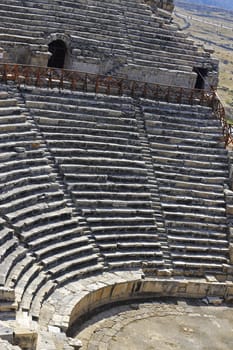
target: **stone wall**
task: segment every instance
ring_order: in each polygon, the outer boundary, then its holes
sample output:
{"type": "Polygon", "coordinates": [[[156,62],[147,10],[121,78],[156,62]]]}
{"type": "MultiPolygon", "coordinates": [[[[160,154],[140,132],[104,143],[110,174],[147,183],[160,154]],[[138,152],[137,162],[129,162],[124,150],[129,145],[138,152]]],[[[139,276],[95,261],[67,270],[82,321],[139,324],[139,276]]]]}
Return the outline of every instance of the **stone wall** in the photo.
{"type": "Polygon", "coordinates": [[[106,1],[89,1],[85,8],[81,4],[77,5],[71,1],[64,1],[61,6],[58,0],[54,1],[53,6],[45,5],[43,1],[36,4],[30,3],[25,10],[25,4],[17,0],[11,5],[4,2],[0,7],[0,12],[11,14],[7,17],[2,16],[2,33],[0,39],[0,45],[6,52],[2,60],[6,62],[47,67],[49,56],[48,47],[53,41],[62,40],[67,48],[64,69],[78,70],[85,72],[109,75],[120,75],[133,79],[164,84],[193,88],[195,84],[195,75],[193,71],[193,67],[207,68],[209,72],[208,78],[212,86],[216,84],[217,70],[213,67],[214,63],[211,54],[200,49],[171,23],[171,13],[174,6],[173,1],[169,0],[128,1],[124,0],[112,4],[106,1]],[[10,23],[14,23],[12,29],[10,23]],[[9,31],[3,29],[9,27],[9,31]],[[68,26],[67,17],[70,22],[68,26]]]}
{"type": "Polygon", "coordinates": [[[126,66],[121,71],[125,77],[126,76],[129,79],[148,82],[149,83],[153,83],[170,86],[177,86],[177,87],[181,86],[184,88],[191,88],[191,89],[195,87],[196,77],[196,73],[192,72],[185,72],[178,70],[172,70],[146,67],[126,66]]]}
{"type": "Polygon", "coordinates": [[[233,287],[232,282],[224,283],[219,282],[211,276],[201,279],[195,279],[189,278],[185,279],[158,277],[145,277],[142,270],[137,272],[129,271],[122,272],[106,273],[95,277],[94,276],[87,279],[69,284],[66,289],[56,291],[48,300],[42,309],[41,315],[42,317],[41,325],[47,325],[52,330],[58,332],[65,332],[69,335],[73,335],[77,328],[83,320],[83,316],[87,317],[96,309],[102,306],[126,300],[133,300],[151,298],[169,297],[194,298],[219,297],[227,301],[232,299],[233,295],[233,287]],[[53,315],[50,314],[53,309],[53,315]]]}

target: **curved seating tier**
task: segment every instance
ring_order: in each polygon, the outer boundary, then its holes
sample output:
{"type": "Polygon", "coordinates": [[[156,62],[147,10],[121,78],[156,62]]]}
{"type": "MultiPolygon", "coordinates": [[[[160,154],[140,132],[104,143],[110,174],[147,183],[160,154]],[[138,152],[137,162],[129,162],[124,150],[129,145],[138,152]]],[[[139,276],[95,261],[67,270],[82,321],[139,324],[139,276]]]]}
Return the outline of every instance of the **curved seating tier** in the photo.
{"type": "Polygon", "coordinates": [[[151,204],[151,196],[147,180],[147,169],[141,153],[141,147],[134,110],[131,98],[78,93],[65,93],[61,94],[40,89],[33,89],[31,93],[26,94],[27,105],[46,141],[73,198],[77,207],[85,217],[98,246],[109,267],[139,266],[143,260],[154,266],[163,266],[163,259],[153,211],[151,204]]]}
{"type": "Polygon", "coordinates": [[[7,89],[20,100],[19,104],[5,92],[0,93],[0,124],[1,140],[0,185],[1,237],[0,284],[14,289],[22,310],[29,310],[37,319],[42,301],[57,287],[88,274],[93,274],[104,269],[125,269],[138,268],[158,270],[169,268],[176,274],[197,276],[206,272],[220,275],[228,262],[228,226],[225,207],[224,187],[227,182],[227,155],[220,141],[219,126],[210,109],[206,107],[170,104],[141,99],[83,93],[32,88],[20,91],[25,99],[21,100],[15,88],[7,89]]]}
{"type": "Polygon", "coordinates": [[[15,288],[17,301],[21,301],[25,291],[29,286],[29,295],[33,298],[35,291],[39,286],[38,281],[44,273],[43,285],[45,280],[62,280],[67,273],[73,273],[73,277],[89,272],[88,268],[92,265],[91,270],[101,268],[98,252],[91,242],[84,226],[80,224],[80,217],[75,214],[66,201],[63,190],[55,179],[57,175],[47,155],[46,147],[28,115],[21,114],[16,100],[9,97],[6,93],[1,93],[0,98],[0,147],[1,151],[0,160],[0,203],[1,221],[0,225],[1,239],[0,283],[8,287],[15,288]],[[35,285],[33,290],[32,283],[35,285]]]}
{"type": "Polygon", "coordinates": [[[228,259],[228,230],[225,206],[224,187],[228,180],[228,170],[227,151],[221,146],[221,129],[218,122],[207,107],[178,106],[164,103],[155,103],[142,99],[141,103],[145,120],[146,130],[150,144],[154,170],[159,184],[159,190],[167,228],[169,245],[173,262],[175,269],[202,269],[217,270],[222,268],[222,264],[227,263],[228,259]]]}
{"type": "Polygon", "coordinates": [[[140,106],[142,113],[141,122],[136,116],[138,112],[135,103],[131,98],[96,95],[89,93],[59,93],[55,91],[49,93],[45,90],[33,88],[26,96],[27,106],[44,137],[77,206],[85,217],[96,243],[109,267],[134,266],[146,262],[149,267],[155,266],[160,267],[166,265],[165,260],[172,263],[175,270],[199,270],[220,271],[228,261],[228,231],[223,188],[227,181],[227,155],[222,146],[219,124],[213,117],[210,109],[206,107],[169,104],[149,101],[141,99],[140,106]]]}
{"type": "MultiPolygon", "coordinates": [[[[24,320],[40,332],[51,316],[55,324],[48,328],[54,336],[62,323],[62,337],[70,319],[60,320],[60,303],[72,300],[67,309],[72,305],[77,290],[70,282],[80,283],[78,299],[82,301],[72,310],[71,318],[83,308],[99,306],[96,296],[105,302],[105,297],[97,295],[91,285],[100,279],[100,293],[110,293],[113,301],[125,296],[119,292],[123,274],[128,275],[123,284],[134,298],[150,291],[150,276],[156,277],[156,289],[160,289],[160,278],[168,286],[160,290],[172,289],[172,293],[190,295],[189,288],[209,288],[210,283],[200,283],[198,277],[217,282],[211,286],[210,295],[214,295],[216,284],[219,291],[223,286],[227,296],[231,287],[226,283],[232,270],[231,230],[233,201],[233,193],[228,186],[228,157],[222,141],[220,125],[210,108],[188,104],[201,102],[192,91],[186,105],[158,102],[136,97],[140,84],[134,81],[143,80],[143,97],[149,91],[148,82],[182,85],[174,101],[180,100],[185,87],[193,87],[197,76],[196,86],[205,83],[199,73],[203,73],[212,87],[217,82],[218,63],[210,55],[210,50],[199,48],[172,24],[170,14],[162,10],[153,9],[141,0],[63,0],[36,0],[2,0],[0,6],[0,60],[14,63],[11,78],[17,80],[18,86],[9,81],[0,87],[0,283],[2,293],[9,292],[9,304],[0,308],[6,318],[14,317],[17,308],[17,322],[24,320]],[[47,66],[50,46],[56,40],[64,41],[65,68],[76,70],[78,74],[68,71],[64,76],[58,68],[46,76],[50,89],[38,88],[45,70],[37,70],[36,87],[23,85],[22,80],[29,84],[31,69],[25,68],[25,80],[17,70],[17,64],[40,65],[47,66]],[[110,88],[102,89],[100,81],[104,75],[109,86],[115,74],[120,79],[114,88],[119,94],[125,84],[134,97],[110,96],[110,88]],[[65,90],[68,75],[73,81],[72,87],[93,84],[98,94],[65,90]],[[77,71],[101,74],[95,82],[86,75],[85,84],[77,71]],[[61,301],[58,305],[44,303],[55,290],[61,301]],[[112,272],[117,283],[112,287],[104,272],[112,272]],[[38,321],[42,314],[47,318],[36,326],[29,321],[38,321]],[[175,281],[189,277],[181,288],[175,281]],[[53,88],[58,82],[54,76],[60,77],[59,89],[53,88]],[[90,276],[94,277],[84,283],[83,279],[90,276]],[[103,279],[108,287],[102,289],[103,279]],[[145,280],[143,287],[140,278],[145,280]]],[[[164,99],[168,100],[174,90],[169,86],[164,99]]],[[[8,80],[9,75],[4,72],[2,79],[8,80]]],[[[62,66],[59,58],[54,65],[62,66]]],[[[157,86],[158,93],[166,89],[157,86]]],[[[203,90],[203,100],[207,93],[203,90]]]]}
{"type": "Polygon", "coordinates": [[[46,51],[50,35],[54,33],[64,33],[72,39],[72,49],[74,54],[85,59],[89,58],[90,62],[99,64],[104,56],[106,60],[111,59],[119,73],[125,74],[124,65],[129,65],[128,69],[132,67],[140,67],[161,68],[191,72],[194,66],[202,66],[204,61],[211,69],[212,65],[209,53],[203,52],[198,52],[197,47],[180,32],[167,20],[153,14],[148,6],[140,1],[132,1],[120,0],[112,2],[91,0],[86,3],[82,1],[63,1],[55,0],[52,7],[42,0],[23,2],[19,0],[4,1],[0,4],[0,13],[2,20],[0,26],[1,31],[0,38],[1,45],[16,45],[24,47],[30,44],[33,52],[40,51],[46,51]]]}

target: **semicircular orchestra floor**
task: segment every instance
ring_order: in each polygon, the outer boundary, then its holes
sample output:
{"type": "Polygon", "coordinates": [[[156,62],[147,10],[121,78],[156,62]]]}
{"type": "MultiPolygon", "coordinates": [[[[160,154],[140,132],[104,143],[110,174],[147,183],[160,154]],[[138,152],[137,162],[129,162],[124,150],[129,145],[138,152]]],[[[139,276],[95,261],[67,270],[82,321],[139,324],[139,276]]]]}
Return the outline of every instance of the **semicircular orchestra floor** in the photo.
{"type": "Polygon", "coordinates": [[[233,349],[233,315],[232,308],[225,306],[214,306],[206,305],[200,301],[164,301],[166,302],[137,303],[115,307],[109,310],[103,312],[93,317],[85,324],[79,332],[76,337],[81,340],[83,345],[81,350],[189,350],[226,350],[233,349]]]}

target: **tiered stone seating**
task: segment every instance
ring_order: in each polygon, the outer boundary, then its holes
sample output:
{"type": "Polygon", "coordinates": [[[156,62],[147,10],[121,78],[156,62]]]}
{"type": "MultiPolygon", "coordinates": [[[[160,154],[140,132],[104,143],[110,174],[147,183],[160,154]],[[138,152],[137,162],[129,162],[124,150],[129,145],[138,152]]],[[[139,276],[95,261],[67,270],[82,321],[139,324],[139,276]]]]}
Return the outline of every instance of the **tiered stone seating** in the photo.
{"type": "MultiPolygon", "coordinates": [[[[61,172],[76,203],[77,207],[85,217],[100,250],[110,267],[119,267],[140,265],[142,261],[146,261],[153,266],[162,266],[163,260],[153,211],[151,205],[151,196],[147,181],[147,170],[140,151],[140,142],[132,102],[130,98],[66,92],[62,94],[40,89],[35,89],[26,95],[27,106],[38,125],[61,172]]],[[[51,257],[46,263],[50,264],[51,257]]]]}
{"type": "Polygon", "coordinates": [[[142,100],[142,104],[148,137],[150,143],[155,173],[159,183],[159,190],[166,223],[171,254],[175,269],[203,269],[216,270],[221,269],[222,265],[227,262],[228,245],[227,238],[227,224],[224,201],[224,186],[227,182],[227,155],[221,144],[221,131],[218,123],[214,118],[210,109],[206,107],[177,105],[162,103],[158,103],[142,100]]]}
{"type": "MultiPolygon", "coordinates": [[[[113,96],[109,93],[120,93],[120,85],[105,90],[97,80],[95,87],[98,94],[90,93],[90,81],[86,93],[64,90],[69,87],[65,74],[59,90],[54,86],[59,82],[53,78],[62,71],[55,69],[53,74],[47,76],[51,90],[39,88],[40,76],[36,78],[37,87],[27,86],[30,80],[16,74],[18,86],[10,80],[4,88],[0,83],[0,281],[4,316],[11,320],[15,318],[17,306],[17,320],[40,333],[39,338],[51,330],[50,344],[45,336],[44,346],[55,349],[60,337],[67,340],[66,349],[79,346],[66,337],[77,317],[82,317],[100,306],[130,297],[151,296],[152,292],[191,297],[207,297],[218,294],[232,298],[232,287],[228,280],[232,271],[232,233],[229,227],[232,221],[232,192],[227,185],[228,161],[223,145],[219,125],[209,108],[197,106],[201,99],[186,95],[182,105],[152,101],[136,97],[140,84],[131,84],[131,79],[138,80],[143,84],[143,97],[149,89],[145,82],[154,82],[180,86],[180,98],[184,87],[193,87],[198,66],[206,70],[210,85],[216,84],[217,66],[207,49],[202,52],[171,23],[170,13],[146,5],[142,0],[89,1],[1,0],[0,44],[2,56],[11,62],[47,66],[48,46],[54,40],[63,40],[68,49],[65,67],[84,72],[92,72],[121,77],[135,97],[113,96]],[[38,321],[38,325],[29,322],[38,321]]],[[[31,336],[30,332],[22,335],[23,340],[31,336]]],[[[174,89],[167,89],[166,100],[174,89]]],[[[2,77],[4,82],[8,78],[7,74],[2,77]]],[[[79,78],[78,86],[84,82],[79,78]]]]}
{"type": "Polygon", "coordinates": [[[103,262],[107,268],[128,268],[144,266],[152,268],[174,267],[175,273],[200,273],[197,271],[221,272],[228,259],[227,225],[223,187],[226,182],[227,166],[226,152],[222,148],[218,124],[207,107],[167,104],[142,99],[136,103],[131,98],[82,93],[50,91],[36,88],[23,91],[26,102],[22,113],[16,101],[3,92],[0,101],[1,161],[0,167],[1,181],[0,209],[2,214],[1,227],[1,245],[3,249],[0,266],[2,286],[15,288],[16,296],[23,310],[31,310],[33,315],[37,318],[44,296],[56,287],[87,273],[94,273],[103,268],[103,262]],[[76,208],[66,202],[64,190],[71,197],[76,208]],[[57,180],[61,174],[62,184],[57,180]]]}
{"type": "MultiPolygon", "coordinates": [[[[89,240],[85,228],[80,226],[79,217],[73,211],[64,198],[64,192],[56,180],[56,174],[47,155],[46,148],[38,132],[27,115],[21,113],[16,100],[10,98],[6,93],[2,93],[0,101],[0,131],[1,135],[0,144],[1,153],[0,176],[0,183],[1,193],[0,197],[1,227],[1,259],[0,266],[1,276],[0,284],[9,287],[14,287],[16,291],[16,298],[20,302],[27,288],[32,299],[37,289],[50,279],[60,283],[67,278],[66,273],[74,278],[81,274],[89,273],[89,266],[92,270],[101,268],[98,253],[89,240]]],[[[27,298],[27,308],[29,310],[31,299],[27,298]]]]}
{"type": "Polygon", "coordinates": [[[14,235],[14,231],[6,220],[6,216],[3,220],[5,212],[4,204],[10,206],[10,199],[11,195],[7,196],[8,189],[10,190],[13,198],[17,190],[17,173],[21,163],[26,164],[19,156],[16,160],[16,157],[20,154],[16,151],[20,151],[23,142],[17,132],[17,128],[24,130],[26,135],[30,134],[33,138],[33,132],[28,132],[28,125],[25,124],[25,116],[19,114],[19,109],[16,105],[16,99],[10,99],[6,92],[0,92],[0,112],[1,152],[1,177],[0,179],[1,195],[0,199],[1,215],[1,279],[0,284],[4,286],[9,272],[16,261],[21,259],[26,254],[26,250],[24,247],[20,247],[18,237],[14,235]]]}
{"type": "MultiPolygon", "coordinates": [[[[174,28],[170,25],[164,25],[162,26],[150,19],[150,14],[148,13],[141,14],[141,16],[132,16],[132,4],[125,2],[126,9],[125,14],[126,18],[128,38],[131,45],[131,49],[133,53],[133,62],[129,63],[138,66],[145,66],[172,69],[186,71],[184,70],[190,71],[197,63],[201,64],[203,61],[203,57],[206,61],[209,55],[206,53],[201,53],[197,52],[197,48],[194,46],[192,41],[186,39],[185,35],[182,33],[175,33],[174,28]]],[[[161,16],[157,21],[161,20],[161,16]]]]}
{"type": "Polygon", "coordinates": [[[64,33],[71,36],[75,55],[80,57],[92,59],[94,64],[103,56],[116,60],[119,73],[127,73],[129,67],[152,67],[192,72],[193,66],[199,66],[203,63],[203,59],[207,62],[209,58],[209,53],[200,53],[190,40],[186,39],[185,35],[176,31],[176,28],[160,15],[152,15],[151,9],[140,1],[114,1],[114,3],[105,0],[96,2],[92,0],[87,3],[80,1],[65,1],[61,4],[58,0],[54,1],[52,9],[45,1],[37,1],[36,7],[34,2],[28,1],[24,4],[21,0],[2,1],[0,8],[1,24],[0,42],[5,45],[14,43],[21,45],[30,44],[33,51],[47,51],[47,37],[54,33],[64,33]],[[118,65],[120,57],[122,64],[118,65]],[[6,33],[5,27],[9,28],[6,33]]]}
{"type": "Polygon", "coordinates": [[[19,242],[16,237],[14,237],[13,231],[11,228],[7,227],[7,224],[5,220],[1,218],[0,223],[0,232],[1,236],[0,243],[1,247],[0,268],[0,285],[3,286],[5,285],[6,276],[7,272],[5,265],[11,266],[16,258],[16,255],[20,257],[20,250],[17,249],[19,244],[19,242]]]}

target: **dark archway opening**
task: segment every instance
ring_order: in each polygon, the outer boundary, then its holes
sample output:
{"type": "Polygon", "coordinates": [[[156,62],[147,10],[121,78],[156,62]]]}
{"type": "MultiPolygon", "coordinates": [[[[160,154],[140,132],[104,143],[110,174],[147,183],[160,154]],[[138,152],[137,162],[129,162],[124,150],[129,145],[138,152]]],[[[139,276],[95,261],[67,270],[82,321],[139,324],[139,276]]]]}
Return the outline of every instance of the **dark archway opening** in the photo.
{"type": "Polygon", "coordinates": [[[197,78],[195,86],[195,89],[204,89],[205,87],[205,79],[208,73],[208,69],[204,68],[193,67],[195,68],[193,70],[196,74],[197,72],[197,78]]]}
{"type": "Polygon", "coordinates": [[[57,68],[64,68],[65,60],[67,49],[65,43],[61,40],[55,40],[49,44],[48,51],[52,54],[48,61],[48,67],[57,68]]]}

